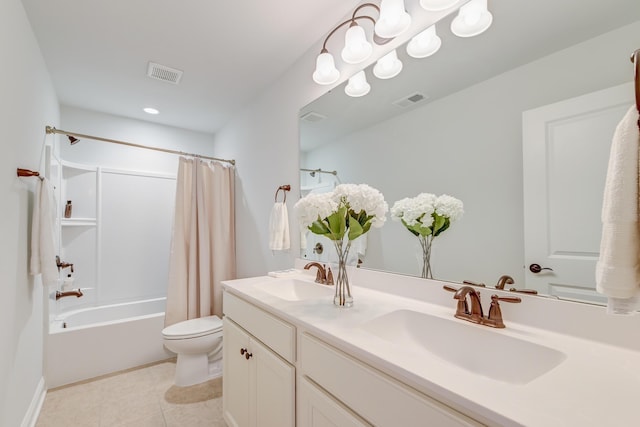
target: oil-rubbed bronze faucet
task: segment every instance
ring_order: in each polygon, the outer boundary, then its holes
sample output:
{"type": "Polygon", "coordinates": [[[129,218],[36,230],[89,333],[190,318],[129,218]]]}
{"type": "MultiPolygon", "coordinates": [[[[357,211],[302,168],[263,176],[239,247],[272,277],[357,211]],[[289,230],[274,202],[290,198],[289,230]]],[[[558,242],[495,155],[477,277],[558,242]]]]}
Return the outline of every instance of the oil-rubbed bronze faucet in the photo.
{"type": "Polygon", "coordinates": [[[505,286],[505,284],[514,284],[514,279],[510,276],[506,275],[502,275],[499,279],[495,287],[496,289],[503,290],[505,286]]]}
{"type": "MultiPolygon", "coordinates": [[[[503,275],[499,279],[495,287],[497,289],[503,290],[505,288],[505,284],[514,284],[514,280],[511,276],[503,275]]],[[[537,294],[539,291],[532,289],[519,289],[512,287],[507,290],[514,292],[530,294],[537,294]]]]}
{"type": "Polygon", "coordinates": [[[75,296],[79,298],[83,296],[83,294],[80,288],[76,289],[75,289],[67,291],[56,291],[55,295],[55,299],[58,300],[65,297],[75,296]]]}
{"type": "Polygon", "coordinates": [[[333,277],[331,269],[324,266],[317,262],[310,262],[305,265],[303,269],[308,270],[312,267],[316,267],[317,269],[316,277],[315,282],[320,284],[333,285],[333,277]]]}
{"type": "Polygon", "coordinates": [[[73,263],[70,263],[62,261],[58,255],[56,255],[56,264],[59,270],[69,267],[70,267],[70,270],[73,274],[74,270],[73,263]]]}
{"type": "Polygon", "coordinates": [[[454,299],[458,299],[455,317],[463,320],[496,328],[505,328],[502,316],[501,310],[499,305],[499,301],[514,303],[521,303],[520,297],[500,297],[495,294],[491,296],[491,303],[488,316],[484,317],[480,296],[479,292],[469,286],[463,286],[458,289],[445,285],[443,287],[446,291],[454,292],[454,299]],[[467,301],[467,295],[469,297],[470,305],[467,301]]]}

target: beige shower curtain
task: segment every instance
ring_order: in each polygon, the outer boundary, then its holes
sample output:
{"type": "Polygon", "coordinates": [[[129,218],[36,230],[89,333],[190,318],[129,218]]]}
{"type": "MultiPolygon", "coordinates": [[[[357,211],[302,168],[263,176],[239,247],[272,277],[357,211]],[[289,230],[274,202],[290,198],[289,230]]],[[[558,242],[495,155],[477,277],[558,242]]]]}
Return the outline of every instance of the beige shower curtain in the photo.
{"type": "Polygon", "coordinates": [[[176,202],[171,249],[165,321],[165,326],[189,319],[207,316],[214,314],[222,318],[222,296],[221,281],[236,278],[235,246],[234,201],[234,169],[219,163],[181,157],[179,161],[176,194],[176,202]]]}

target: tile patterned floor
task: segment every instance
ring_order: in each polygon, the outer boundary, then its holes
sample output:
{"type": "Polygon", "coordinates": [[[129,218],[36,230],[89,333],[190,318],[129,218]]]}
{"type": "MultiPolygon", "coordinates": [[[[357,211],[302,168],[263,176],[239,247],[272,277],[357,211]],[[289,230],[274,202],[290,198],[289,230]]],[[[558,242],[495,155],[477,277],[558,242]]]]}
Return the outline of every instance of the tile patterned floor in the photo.
{"type": "Polygon", "coordinates": [[[202,427],[226,427],[222,414],[222,378],[215,379],[202,384],[188,387],[178,387],[173,384],[175,361],[167,361],[158,364],[131,370],[74,385],[62,387],[48,392],[37,422],[36,427],[202,427]]]}

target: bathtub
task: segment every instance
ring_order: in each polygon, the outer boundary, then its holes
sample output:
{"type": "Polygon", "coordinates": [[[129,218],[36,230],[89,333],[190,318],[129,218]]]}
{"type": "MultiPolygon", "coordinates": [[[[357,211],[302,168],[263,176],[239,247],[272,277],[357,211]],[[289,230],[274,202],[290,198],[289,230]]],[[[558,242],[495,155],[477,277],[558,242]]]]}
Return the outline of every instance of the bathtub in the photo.
{"type": "Polygon", "coordinates": [[[47,387],[52,388],[166,359],[175,355],[164,348],[161,332],[164,326],[165,297],[146,300],[73,310],[55,317],[50,324],[46,345],[46,373],[47,387]]]}

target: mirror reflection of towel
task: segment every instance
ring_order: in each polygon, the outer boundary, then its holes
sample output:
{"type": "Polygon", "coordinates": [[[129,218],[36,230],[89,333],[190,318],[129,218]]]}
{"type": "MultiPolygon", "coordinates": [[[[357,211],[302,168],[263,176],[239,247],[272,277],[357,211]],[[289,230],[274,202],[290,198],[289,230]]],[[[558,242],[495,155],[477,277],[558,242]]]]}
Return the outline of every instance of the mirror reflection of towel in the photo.
{"type": "Polygon", "coordinates": [[[44,286],[57,284],[58,272],[55,257],[54,231],[55,217],[53,191],[51,184],[47,179],[40,179],[37,183],[32,220],[30,271],[32,275],[42,274],[42,282],[44,286]]]}
{"type": "Polygon", "coordinates": [[[272,209],[269,224],[269,246],[271,250],[288,250],[290,247],[290,243],[289,226],[287,205],[283,202],[276,202],[272,209]]]}

